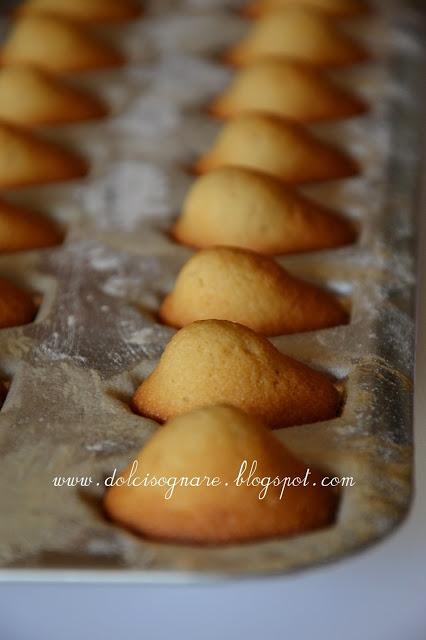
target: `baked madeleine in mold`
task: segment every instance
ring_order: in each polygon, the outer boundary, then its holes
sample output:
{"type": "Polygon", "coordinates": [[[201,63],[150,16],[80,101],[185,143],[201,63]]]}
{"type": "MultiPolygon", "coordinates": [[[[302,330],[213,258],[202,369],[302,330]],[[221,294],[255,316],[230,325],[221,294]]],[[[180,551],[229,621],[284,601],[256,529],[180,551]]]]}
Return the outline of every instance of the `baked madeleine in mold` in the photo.
{"type": "Polygon", "coordinates": [[[55,73],[66,73],[114,67],[124,64],[125,60],[121,53],[92,33],[81,26],[70,21],[48,15],[24,16],[15,22],[0,52],[0,65],[31,65],[55,73]]]}
{"type": "Polygon", "coordinates": [[[144,416],[163,422],[177,415],[205,406],[220,403],[230,404],[256,416],[272,428],[277,428],[316,422],[336,418],[340,403],[340,396],[330,377],[282,354],[268,340],[242,325],[222,320],[204,320],[190,324],[178,331],[168,344],[155,370],[141,384],[134,395],[133,402],[135,410],[144,416]]]}
{"type": "Polygon", "coordinates": [[[12,205],[4,201],[0,201],[0,253],[8,253],[13,252],[47,248],[60,244],[63,237],[56,225],[50,220],[42,215],[23,208],[12,205]]]}
{"type": "Polygon", "coordinates": [[[315,9],[322,11],[329,16],[336,18],[350,18],[366,14],[370,12],[369,5],[362,0],[255,0],[242,9],[242,13],[250,17],[257,18],[266,14],[283,8],[292,7],[303,7],[315,9]]]}
{"type": "Polygon", "coordinates": [[[120,475],[118,483],[108,490],[104,498],[104,509],[112,520],[146,537],[170,542],[193,543],[204,545],[221,545],[290,536],[329,526],[334,521],[337,504],[337,496],[332,489],[322,486],[323,474],[294,456],[261,422],[231,406],[217,405],[200,409],[175,418],[159,429],[120,475]],[[253,463],[257,464],[254,473],[257,478],[292,479],[284,489],[282,485],[268,486],[265,495],[261,495],[262,487],[246,481],[253,463]],[[176,485],[169,497],[164,497],[169,487],[161,484],[160,478],[176,478],[176,485]],[[157,479],[157,483],[144,486],[131,482],[135,477],[157,479]],[[197,485],[197,477],[210,480],[197,485]],[[184,478],[194,479],[191,484],[179,481],[184,478]],[[305,483],[298,483],[296,478],[306,479],[305,483]],[[217,478],[216,484],[212,485],[213,478],[217,478]],[[244,460],[248,468],[244,469],[244,460]]]}
{"type": "Polygon", "coordinates": [[[273,57],[285,58],[303,62],[320,67],[336,67],[350,65],[363,62],[368,58],[366,51],[336,26],[335,22],[320,12],[301,8],[289,8],[269,14],[254,24],[245,38],[230,49],[225,55],[225,61],[235,66],[245,66],[266,58],[273,57]]]}
{"type": "Polygon", "coordinates": [[[304,64],[278,59],[263,60],[238,72],[233,81],[223,94],[213,101],[210,107],[211,114],[221,118],[227,118],[253,111],[262,112],[302,123],[307,123],[353,117],[363,113],[368,109],[362,100],[334,84],[318,71],[304,64]]]}
{"type": "Polygon", "coordinates": [[[15,188],[32,185],[63,181],[79,178],[87,174],[88,168],[86,161],[78,155],[27,131],[8,124],[0,123],[0,188],[15,188]]]}
{"type": "Polygon", "coordinates": [[[4,278],[0,278],[0,329],[3,329],[27,324],[33,321],[36,314],[36,307],[30,294],[24,291],[4,278]]]}
{"type": "Polygon", "coordinates": [[[25,0],[17,10],[17,15],[25,15],[42,14],[46,13],[72,19],[83,22],[90,23],[118,23],[127,21],[135,18],[139,16],[141,12],[141,5],[134,0],[25,0]]]}
{"type": "Polygon", "coordinates": [[[255,170],[277,178],[288,184],[295,184],[340,179],[354,176],[360,172],[355,161],[338,149],[320,140],[299,124],[263,114],[252,113],[236,116],[223,127],[212,147],[194,166],[194,172],[204,173],[220,167],[229,166],[236,166],[255,170]]]}
{"type": "Polygon", "coordinates": [[[267,255],[278,255],[335,248],[353,243],[356,237],[354,227],[350,221],[304,197],[274,178],[250,170],[232,167],[224,167],[210,172],[196,179],[185,200],[182,213],[171,232],[177,241],[195,248],[204,248],[221,245],[245,248],[267,255]]]}
{"type": "Polygon", "coordinates": [[[97,97],[87,92],[75,88],[53,76],[35,68],[22,66],[0,67],[0,119],[13,124],[30,127],[42,125],[52,125],[97,119],[106,116],[108,111],[106,105],[97,97]]]}
{"type": "Polygon", "coordinates": [[[165,298],[160,310],[160,318],[167,324],[179,328],[198,320],[219,319],[240,323],[263,335],[271,336],[323,329],[347,323],[349,316],[335,296],[321,288],[293,276],[278,265],[273,259],[247,250],[228,247],[216,247],[199,251],[185,264],[177,278],[173,291],[165,298]]]}

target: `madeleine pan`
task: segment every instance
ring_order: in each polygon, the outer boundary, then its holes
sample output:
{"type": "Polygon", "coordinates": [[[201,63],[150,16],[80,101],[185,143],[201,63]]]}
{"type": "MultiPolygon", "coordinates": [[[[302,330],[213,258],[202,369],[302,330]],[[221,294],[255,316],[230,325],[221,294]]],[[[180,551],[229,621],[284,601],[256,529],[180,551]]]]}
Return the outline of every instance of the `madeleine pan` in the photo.
{"type": "Polygon", "coordinates": [[[359,241],[351,247],[278,259],[290,271],[324,285],[347,298],[352,310],[348,326],[272,339],[277,348],[335,376],[346,389],[342,415],[331,421],[276,431],[277,435],[304,459],[342,477],[353,477],[356,484],[343,490],[337,522],[328,529],[292,538],[214,548],[159,543],[139,538],[107,521],[101,510],[104,477],[127,464],[159,425],[132,413],[128,402],[139,383],[155,366],[173,331],[156,323],[156,310],[191,251],[174,243],[168,232],[193,178],[186,168],[209,146],[220,124],[209,118],[204,105],[227,84],[231,71],[222,66],[216,54],[242,34],[248,25],[223,2],[152,3],[142,20],[108,33],[126,48],[130,64],[121,70],[76,76],[75,81],[95,88],[110,102],[111,118],[98,123],[43,130],[45,135],[72,145],[90,157],[92,169],[87,179],[70,184],[18,190],[4,194],[14,201],[43,209],[67,227],[65,243],[55,249],[0,256],[0,273],[27,287],[43,298],[38,315],[32,325],[0,331],[0,375],[11,384],[0,414],[0,576],[1,580],[190,581],[294,571],[345,557],[385,538],[407,516],[412,494],[412,412],[414,345],[417,192],[420,178],[424,23],[423,11],[405,3],[377,2],[377,12],[350,25],[375,55],[369,64],[336,74],[336,78],[366,97],[372,112],[361,118],[313,127],[325,140],[338,141],[359,160],[363,170],[361,177],[307,188],[306,193],[356,219],[360,229],[359,241]],[[54,478],[74,478],[77,486],[55,486],[54,478]]]}

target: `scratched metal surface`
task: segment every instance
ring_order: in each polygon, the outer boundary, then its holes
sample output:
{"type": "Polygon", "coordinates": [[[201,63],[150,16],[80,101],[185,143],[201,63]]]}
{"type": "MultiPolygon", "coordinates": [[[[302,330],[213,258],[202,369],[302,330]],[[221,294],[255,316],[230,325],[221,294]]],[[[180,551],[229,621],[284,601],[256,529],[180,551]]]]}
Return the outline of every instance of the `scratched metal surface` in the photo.
{"type": "Polygon", "coordinates": [[[339,475],[354,476],[357,485],[343,492],[337,523],[329,529],[294,538],[217,548],[157,543],[139,538],[106,521],[100,505],[103,478],[129,461],[158,426],[154,422],[132,414],[127,403],[139,383],[153,369],[173,331],[155,323],[155,311],[191,250],[175,245],[166,235],[192,179],[185,169],[212,141],[219,125],[205,115],[204,104],[226,85],[231,72],[217,64],[214,54],[241,35],[248,26],[219,1],[189,0],[181,3],[153,2],[144,19],[110,35],[128,51],[131,62],[125,70],[78,76],[75,82],[95,88],[110,102],[113,117],[102,123],[46,129],[42,133],[82,150],[93,162],[90,177],[77,183],[8,192],[8,198],[42,208],[68,228],[65,244],[55,249],[0,257],[0,273],[44,296],[34,324],[0,332],[0,376],[13,381],[0,415],[0,579],[7,580],[192,581],[239,575],[289,572],[343,557],[385,537],[403,519],[409,508],[412,490],[412,383],[414,346],[416,214],[422,110],[419,93],[423,77],[423,12],[400,3],[378,2],[378,12],[353,27],[376,57],[368,66],[335,75],[336,79],[362,93],[373,106],[368,117],[314,128],[326,139],[336,140],[358,158],[363,168],[363,177],[306,189],[321,202],[338,208],[360,222],[360,241],[350,248],[279,259],[288,269],[351,298],[351,324],[334,329],[272,339],[279,349],[345,380],[347,399],[341,417],[328,422],[278,431],[278,436],[311,464],[318,464],[339,475]],[[56,476],[92,476],[91,487],[55,488],[51,480],[56,476]]]}

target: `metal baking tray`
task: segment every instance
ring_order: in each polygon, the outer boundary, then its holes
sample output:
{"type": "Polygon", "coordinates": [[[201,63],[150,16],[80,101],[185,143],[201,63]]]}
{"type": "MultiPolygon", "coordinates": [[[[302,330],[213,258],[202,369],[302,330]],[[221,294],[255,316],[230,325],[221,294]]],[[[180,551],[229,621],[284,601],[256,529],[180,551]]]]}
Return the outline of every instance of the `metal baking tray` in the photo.
{"type": "Polygon", "coordinates": [[[337,522],[326,530],[286,539],[222,547],[175,545],[149,541],[118,528],[104,518],[100,502],[104,477],[130,460],[159,425],[132,413],[128,403],[139,382],[153,369],[173,331],[155,322],[155,311],[191,251],[173,243],[167,232],[193,179],[186,168],[207,147],[221,125],[207,116],[204,105],[227,84],[231,71],[220,65],[215,54],[242,34],[248,25],[223,1],[152,2],[142,20],[106,34],[127,49],[131,63],[124,69],[75,77],[76,82],[97,89],[111,105],[112,116],[104,122],[42,130],[44,135],[77,147],[92,160],[89,178],[71,184],[21,189],[5,194],[9,199],[46,211],[69,229],[64,244],[54,249],[0,256],[0,273],[40,294],[44,300],[33,324],[0,332],[0,377],[12,382],[0,415],[0,580],[188,581],[289,572],[342,558],[384,538],[406,517],[412,496],[412,386],[414,347],[416,218],[423,111],[421,93],[424,77],[424,12],[412,3],[378,1],[376,14],[349,25],[375,55],[368,65],[335,74],[338,80],[362,93],[371,103],[371,113],[363,118],[313,127],[320,136],[341,143],[363,165],[362,177],[303,189],[324,204],[338,208],[360,222],[361,235],[356,246],[278,259],[291,271],[349,297],[353,315],[349,326],[272,339],[277,348],[344,381],[347,398],[341,416],[332,421],[276,431],[284,442],[306,460],[338,475],[353,476],[357,484],[343,491],[337,522]],[[55,476],[93,479],[91,486],[54,487],[55,476]]]}

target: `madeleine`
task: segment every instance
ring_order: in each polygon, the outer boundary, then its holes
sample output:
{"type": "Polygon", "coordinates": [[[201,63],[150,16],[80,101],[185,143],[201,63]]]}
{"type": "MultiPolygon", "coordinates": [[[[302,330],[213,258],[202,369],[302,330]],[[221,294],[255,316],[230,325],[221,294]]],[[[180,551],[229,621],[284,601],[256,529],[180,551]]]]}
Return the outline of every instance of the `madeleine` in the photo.
{"type": "Polygon", "coordinates": [[[367,14],[370,10],[369,5],[362,0],[255,0],[242,9],[242,13],[250,17],[257,18],[271,12],[288,7],[305,7],[319,10],[334,18],[349,18],[367,14]]]}
{"type": "Polygon", "coordinates": [[[134,0],[25,0],[17,10],[18,15],[25,15],[42,14],[46,13],[76,20],[87,23],[119,23],[134,19],[141,14],[141,5],[134,0]]]}
{"type": "Polygon", "coordinates": [[[356,235],[351,222],[300,195],[274,178],[249,170],[232,167],[225,167],[210,172],[200,177],[195,181],[186,198],[181,215],[175,224],[172,233],[178,242],[197,248],[204,248],[221,245],[245,248],[267,255],[278,255],[335,248],[355,242],[356,235]]]}
{"type": "Polygon", "coordinates": [[[50,220],[44,216],[38,213],[12,205],[4,201],[0,201],[0,253],[8,253],[13,252],[47,248],[60,244],[62,242],[63,236],[57,226],[50,220]]]}
{"type": "Polygon", "coordinates": [[[270,59],[254,64],[237,73],[232,83],[222,95],[215,99],[210,108],[212,114],[221,118],[228,118],[252,111],[262,112],[302,123],[306,123],[345,118],[356,116],[365,112],[367,108],[362,100],[337,86],[317,71],[303,64],[277,59],[270,59]]]}
{"type": "Polygon", "coordinates": [[[329,377],[281,353],[266,339],[244,326],[223,320],[203,320],[188,325],[179,331],[168,344],[157,367],[149,377],[144,380],[135,393],[133,400],[134,407],[140,414],[161,422],[197,408],[219,403],[228,403],[254,415],[273,428],[312,423],[336,417],[340,404],[340,395],[329,377]]]}
{"type": "Polygon", "coordinates": [[[105,511],[112,520],[146,537],[171,542],[219,545],[253,541],[295,535],[329,526],[334,522],[337,505],[337,494],[322,484],[323,474],[295,457],[262,423],[233,407],[220,405],[197,410],[173,419],[155,433],[129,466],[120,474],[118,483],[107,490],[104,500],[105,511]],[[261,488],[248,480],[248,470],[256,464],[256,477],[272,482],[261,499],[261,488]],[[168,487],[161,486],[161,480],[189,478],[194,486],[184,482],[176,487],[169,499],[164,499],[168,487]],[[155,484],[134,486],[133,478],[144,478],[156,479],[155,484]],[[241,471],[245,460],[248,466],[247,473],[241,471]],[[198,478],[205,480],[197,486],[198,478]],[[137,477],[131,472],[137,468],[137,477]]]}
{"type": "Polygon", "coordinates": [[[204,173],[223,166],[235,166],[255,170],[277,178],[288,184],[297,184],[346,178],[359,174],[359,169],[354,160],[338,149],[321,141],[300,125],[262,114],[253,113],[235,117],[224,126],[210,150],[194,166],[195,172],[204,173]]]}
{"type": "Polygon", "coordinates": [[[0,329],[3,329],[27,324],[33,321],[36,314],[37,309],[30,294],[22,290],[4,278],[0,278],[0,329]]]}
{"type": "Polygon", "coordinates": [[[334,22],[319,12],[303,9],[291,8],[274,13],[268,14],[253,26],[246,37],[227,52],[225,59],[228,63],[238,66],[243,66],[257,62],[265,58],[273,57],[286,58],[307,63],[320,67],[336,67],[350,65],[365,61],[368,57],[366,51],[357,43],[337,28],[334,22]]]}
{"type": "Polygon", "coordinates": [[[0,52],[0,64],[5,65],[31,65],[55,73],[75,72],[105,68],[114,67],[124,64],[125,60],[121,54],[108,44],[81,26],[70,21],[48,15],[32,15],[23,17],[15,22],[0,52]]]}
{"type": "Polygon", "coordinates": [[[89,170],[86,161],[76,154],[46,140],[14,126],[0,123],[0,188],[16,188],[31,185],[50,183],[74,179],[85,176],[89,170]]]}
{"type": "Polygon", "coordinates": [[[216,247],[198,252],[185,264],[178,276],[173,290],[164,300],[160,310],[160,318],[169,325],[180,328],[198,320],[213,319],[227,320],[242,324],[263,335],[271,336],[322,329],[344,324],[348,321],[348,314],[334,296],[321,288],[293,276],[283,269],[272,259],[243,249],[216,247]]]}
{"type": "Polygon", "coordinates": [[[10,66],[0,69],[0,119],[13,124],[30,127],[45,125],[52,125],[97,119],[106,116],[108,111],[106,106],[101,100],[87,92],[75,88],[51,75],[31,67],[10,66]]]}

